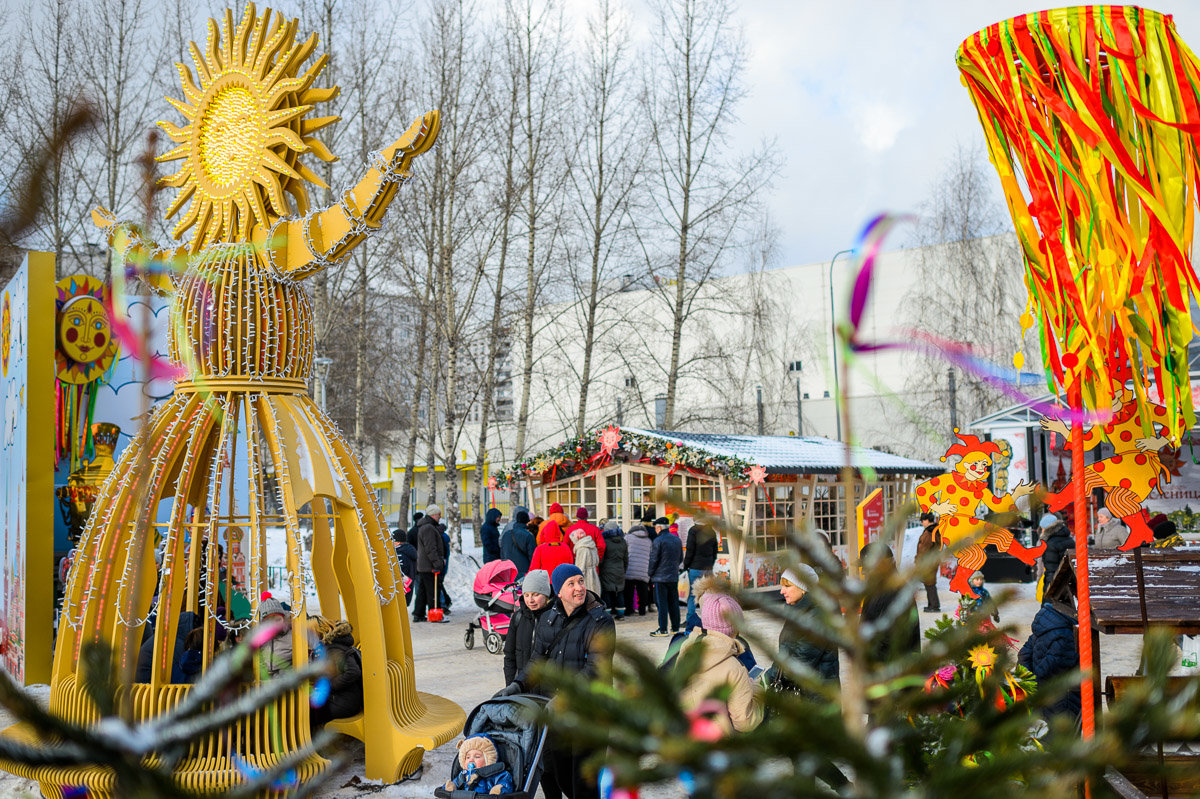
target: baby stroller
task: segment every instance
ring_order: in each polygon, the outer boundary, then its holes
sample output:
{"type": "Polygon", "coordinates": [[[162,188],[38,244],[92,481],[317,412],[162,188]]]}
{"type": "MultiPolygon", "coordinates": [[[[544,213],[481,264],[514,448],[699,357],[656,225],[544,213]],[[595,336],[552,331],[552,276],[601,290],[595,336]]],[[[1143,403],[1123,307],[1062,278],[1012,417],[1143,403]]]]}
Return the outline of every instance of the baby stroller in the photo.
{"type": "Polygon", "coordinates": [[[520,598],[519,585],[516,581],[518,572],[514,563],[507,560],[497,560],[484,564],[477,573],[473,583],[474,600],[481,611],[476,619],[470,622],[464,636],[464,645],[468,650],[474,648],[476,627],[484,631],[484,645],[491,654],[500,654],[508,631],[511,615],[516,612],[520,598]]]}
{"type": "MultiPolygon", "coordinates": [[[[537,789],[542,771],[542,754],[545,747],[547,730],[534,722],[533,718],[544,706],[548,699],[535,695],[517,695],[486,700],[471,711],[463,728],[464,738],[480,735],[487,735],[496,747],[500,762],[504,763],[512,777],[517,790],[511,793],[495,794],[503,799],[532,799],[537,789]]],[[[433,793],[439,799],[477,799],[481,794],[459,790],[448,790],[439,786],[433,793]]],[[[450,777],[452,781],[462,769],[456,756],[452,761],[450,777]]]]}

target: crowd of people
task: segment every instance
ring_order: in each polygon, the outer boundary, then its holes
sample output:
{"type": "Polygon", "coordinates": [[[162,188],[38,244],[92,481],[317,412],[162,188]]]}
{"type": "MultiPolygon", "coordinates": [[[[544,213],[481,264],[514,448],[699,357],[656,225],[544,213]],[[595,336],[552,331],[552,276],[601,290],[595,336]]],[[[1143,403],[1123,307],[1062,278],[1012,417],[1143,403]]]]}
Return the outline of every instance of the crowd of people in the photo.
{"type": "MultiPolygon", "coordinates": [[[[653,637],[673,637],[662,668],[673,668],[683,654],[700,664],[680,695],[680,706],[694,718],[703,718],[719,736],[753,730],[766,719],[766,692],[813,694],[839,682],[839,651],[809,633],[821,613],[809,593],[822,579],[813,567],[799,563],[784,570],[778,590],[788,610],[769,669],[760,669],[744,636],[744,610],[714,570],[720,546],[715,531],[703,524],[692,524],[681,541],[677,524],[667,517],[642,516],[626,533],[616,519],[594,525],[586,508],[577,508],[572,522],[557,502],[541,518],[518,506],[503,528],[501,511],[489,509],[480,533],[485,563],[503,558],[514,563],[522,591],[504,641],[503,684],[496,696],[546,692],[536,679],[538,663],[546,661],[592,679],[611,661],[618,621],[632,615],[657,614],[653,637]],[[682,586],[686,584],[686,605],[681,615],[682,586]]],[[[891,548],[876,541],[858,553],[864,573],[890,588],[873,593],[857,611],[873,636],[870,657],[881,665],[921,650],[916,587],[891,578],[898,570],[891,548]]],[[[1078,664],[1073,608],[1047,596],[1032,623],[1032,633],[1019,649],[1018,661],[1042,681],[1073,670],[1078,664]]],[[[438,506],[429,506],[399,544],[415,567],[414,621],[422,620],[430,603],[450,604],[448,598],[437,599],[449,554],[438,506]]],[[[553,738],[547,743],[541,787],[545,797],[597,797],[597,780],[583,772],[582,763],[593,753],[553,738]]],[[[1037,564],[1038,575],[1046,585],[1075,550],[1070,526],[1053,513],[1041,517],[1036,534],[1047,545],[1037,564]]],[[[975,596],[962,598],[957,617],[988,628],[1000,618],[981,571],[969,580],[975,596]]],[[[1095,533],[1097,547],[1113,547],[1125,539],[1119,520],[1101,515],[1095,533]]],[[[935,517],[923,516],[917,556],[943,547],[935,517]]],[[[926,612],[940,611],[935,567],[917,575],[925,590],[926,612]]],[[[1069,692],[1048,713],[1079,717],[1079,693],[1069,692]]],[[[1166,517],[1150,520],[1160,542],[1179,538],[1166,517]]],[[[822,765],[820,777],[835,787],[846,780],[833,762],[822,765]]],[[[479,764],[488,760],[472,749],[479,764]]]]}
{"type": "MultiPolygon", "coordinates": [[[[488,511],[480,532],[484,563],[500,559],[512,561],[520,577],[538,569],[550,575],[559,564],[572,564],[581,571],[587,590],[596,595],[615,621],[634,614],[644,616],[653,609],[658,615],[658,628],[649,634],[663,638],[699,626],[694,582],[712,571],[717,557],[718,544],[715,532],[703,523],[692,524],[686,531],[687,543],[681,540],[678,525],[669,518],[648,513],[626,533],[615,519],[607,520],[602,528],[590,521],[589,509],[581,507],[575,510],[575,521],[570,523],[560,503],[550,504],[546,518],[531,516],[528,508],[516,506],[510,522],[500,530],[501,512],[494,508],[488,511]],[[677,597],[682,575],[687,575],[688,590],[686,613],[682,618],[677,597]]],[[[420,615],[420,607],[414,607],[414,619],[420,615]]]]}

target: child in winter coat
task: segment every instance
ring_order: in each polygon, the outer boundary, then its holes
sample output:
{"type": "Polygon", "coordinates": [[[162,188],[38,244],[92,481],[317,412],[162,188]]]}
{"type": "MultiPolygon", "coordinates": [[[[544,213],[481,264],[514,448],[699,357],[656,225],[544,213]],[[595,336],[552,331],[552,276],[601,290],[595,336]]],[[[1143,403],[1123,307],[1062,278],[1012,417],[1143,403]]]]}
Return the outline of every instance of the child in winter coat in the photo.
{"type": "Polygon", "coordinates": [[[569,545],[565,541],[561,529],[555,521],[544,521],[539,530],[538,539],[541,543],[534,549],[532,559],[530,563],[530,570],[544,570],[551,574],[556,566],[565,563],[574,563],[574,557],[569,545]]]}
{"type": "Polygon", "coordinates": [[[325,655],[334,666],[334,673],[330,678],[330,694],[323,706],[310,710],[310,722],[314,728],[331,720],[352,717],[363,711],[363,683],[361,661],[361,653],[354,643],[352,627],[349,622],[340,619],[331,621],[320,616],[310,617],[310,624],[321,641],[325,655]]]}
{"type": "Polygon", "coordinates": [[[967,581],[976,595],[976,599],[971,599],[968,595],[963,595],[960,600],[960,605],[965,612],[976,613],[986,616],[990,615],[997,624],[1000,620],[998,609],[990,593],[984,585],[985,579],[981,571],[975,571],[967,581]]]}
{"type": "Polygon", "coordinates": [[[587,531],[578,529],[570,535],[569,544],[573,549],[574,555],[574,563],[583,573],[587,590],[601,597],[602,591],[598,571],[599,557],[594,540],[587,531]]]}
{"type": "Polygon", "coordinates": [[[495,745],[487,736],[479,735],[464,739],[458,743],[458,758],[461,771],[443,787],[448,791],[457,790],[465,790],[480,794],[490,794],[495,795],[515,792],[513,779],[505,764],[499,761],[495,745]]]}

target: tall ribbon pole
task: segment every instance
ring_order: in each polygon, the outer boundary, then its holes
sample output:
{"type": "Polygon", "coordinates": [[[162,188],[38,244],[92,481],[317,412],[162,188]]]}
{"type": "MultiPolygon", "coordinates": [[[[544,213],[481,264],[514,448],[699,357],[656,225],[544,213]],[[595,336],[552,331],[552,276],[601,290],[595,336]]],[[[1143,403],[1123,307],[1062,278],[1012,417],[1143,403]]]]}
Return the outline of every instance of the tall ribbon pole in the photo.
{"type": "MultiPolygon", "coordinates": [[[[1082,734],[1085,739],[1093,737],[1095,730],[1095,712],[1093,686],[1094,677],[1092,671],[1093,661],[1087,539],[1087,492],[1084,478],[1084,456],[1082,414],[1076,413],[1071,430],[1072,458],[1072,471],[1074,490],[1074,523],[1077,589],[1078,593],[1078,643],[1080,668],[1083,674],[1081,685],[1082,734]]],[[[1077,410],[1082,408],[1082,394],[1078,380],[1071,387],[1070,406],[1077,410]]]]}

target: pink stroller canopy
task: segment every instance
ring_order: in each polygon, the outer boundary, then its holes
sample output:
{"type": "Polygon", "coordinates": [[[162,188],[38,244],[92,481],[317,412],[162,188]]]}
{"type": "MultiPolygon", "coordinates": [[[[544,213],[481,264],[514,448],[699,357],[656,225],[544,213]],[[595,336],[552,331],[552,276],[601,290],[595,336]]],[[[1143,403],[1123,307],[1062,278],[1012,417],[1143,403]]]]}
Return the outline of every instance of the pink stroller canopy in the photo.
{"type": "Polygon", "coordinates": [[[474,593],[493,594],[498,593],[504,590],[506,586],[516,581],[518,572],[515,564],[508,560],[497,560],[484,564],[475,577],[473,584],[474,593]]]}

